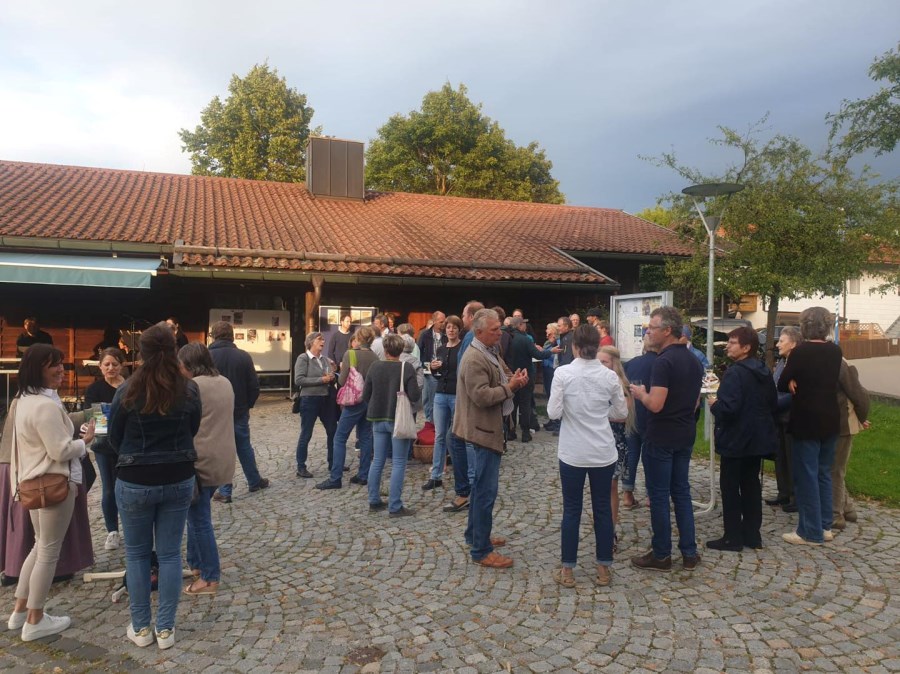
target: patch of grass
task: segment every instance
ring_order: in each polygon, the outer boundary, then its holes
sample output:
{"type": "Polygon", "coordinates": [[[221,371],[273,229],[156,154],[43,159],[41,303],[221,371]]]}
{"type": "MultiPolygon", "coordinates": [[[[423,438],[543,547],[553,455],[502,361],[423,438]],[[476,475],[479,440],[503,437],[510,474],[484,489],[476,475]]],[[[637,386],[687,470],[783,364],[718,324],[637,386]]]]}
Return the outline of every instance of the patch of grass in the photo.
{"type": "MultiPolygon", "coordinates": [[[[900,407],[873,401],[870,413],[871,428],[855,435],[846,480],[848,489],[854,496],[874,499],[893,507],[900,507],[900,481],[896,478],[900,473],[900,413],[900,407]]],[[[703,415],[702,413],[697,428],[697,437],[694,448],[694,457],[706,459],[709,455],[709,444],[703,435],[703,415]]],[[[765,472],[774,474],[774,463],[764,462],[765,472]]]]}
{"type": "Polygon", "coordinates": [[[852,494],[873,498],[895,507],[900,507],[900,482],[897,478],[900,472],[900,411],[899,407],[873,401],[869,419],[872,425],[870,429],[861,432],[855,436],[846,480],[848,488],[852,494]]]}

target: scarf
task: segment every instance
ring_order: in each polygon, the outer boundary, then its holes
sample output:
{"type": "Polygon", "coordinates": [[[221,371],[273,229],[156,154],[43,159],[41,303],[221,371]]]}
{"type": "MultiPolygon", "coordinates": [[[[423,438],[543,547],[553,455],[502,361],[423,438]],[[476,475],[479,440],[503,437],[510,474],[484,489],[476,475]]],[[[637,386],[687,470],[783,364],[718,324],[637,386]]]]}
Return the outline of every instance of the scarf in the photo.
{"type": "MultiPolygon", "coordinates": [[[[490,348],[486,346],[475,336],[471,342],[471,346],[482,353],[499,371],[501,385],[507,385],[509,381],[507,374],[499,362],[499,347],[495,346],[490,348]]],[[[514,407],[514,403],[513,398],[507,398],[502,404],[501,413],[504,417],[512,414],[514,407]]]]}

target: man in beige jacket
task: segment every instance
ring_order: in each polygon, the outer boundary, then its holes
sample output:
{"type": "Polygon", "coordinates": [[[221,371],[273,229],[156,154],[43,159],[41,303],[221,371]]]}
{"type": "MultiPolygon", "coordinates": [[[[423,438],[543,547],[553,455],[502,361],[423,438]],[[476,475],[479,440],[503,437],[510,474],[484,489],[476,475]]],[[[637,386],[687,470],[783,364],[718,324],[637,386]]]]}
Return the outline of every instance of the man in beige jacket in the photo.
{"type": "Polygon", "coordinates": [[[513,394],[528,383],[528,373],[521,369],[511,374],[499,354],[498,344],[501,336],[501,324],[497,313],[490,309],[481,309],[475,315],[473,323],[474,337],[459,366],[456,407],[453,429],[454,435],[474,445],[476,464],[474,482],[471,489],[468,524],[465,534],[466,541],[470,546],[472,559],[478,564],[491,568],[510,568],[513,564],[513,560],[494,551],[494,547],[505,544],[505,539],[491,536],[493,508],[498,490],[500,459],[505,449],[502,416],[511,412],[513,394]]]}

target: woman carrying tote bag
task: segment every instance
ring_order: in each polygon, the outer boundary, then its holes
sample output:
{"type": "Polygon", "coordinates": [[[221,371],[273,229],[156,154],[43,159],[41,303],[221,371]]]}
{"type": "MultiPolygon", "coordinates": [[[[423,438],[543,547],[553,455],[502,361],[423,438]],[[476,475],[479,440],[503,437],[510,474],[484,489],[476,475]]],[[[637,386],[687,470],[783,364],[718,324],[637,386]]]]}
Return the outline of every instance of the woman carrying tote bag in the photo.
{"type": "Polygon", "coordinates": [[[413,512],[402,503],[402,493],[410,440],[394,437],[394,427],[397,410],[398,393],[402,387],[410,403],[416,403],[421,395],[414,368],[399,361],[405,345],[403,339],[397,335],[387,335],[383,339],[386,360],[373,363],[366,376],[363,399],[367,406],[367,418],[372,424],[374,439],[374,458],[368,474],[368,498],[370,511],[379,511],[388,508],[390,517],[412,516],[413,512]],[[392,464],[389,491],[389,501],[386,505],[380,497],[380,484],[388,451],[392,452],[392,464]]]}
{"type": "Polygon", "coordinates": [[[20,365],[18,376],[20,392],[18,397],[12,443],[11,489],[15,491],[24,482],[42,477],[60,475],[68,478],[68,491],[63,500],[53,505],[30,510],[30,517],[35,533],[35,542],[22,567],[15,595],[15,607],[8,621],[8,629],[19,629],[24,642],[63,632],[72,622],[67,616],[51,616],[43,611],[56,568],[62,544],[71,520],[82,475],[80,459],[86,454],[86,444],[94,439],[94,427],[92,422],[88,425],[83,439],[73,440],[75,429],[56,393],[64,377],[63,352],[47,344],[35,344],[26,351],[20,365]]]}

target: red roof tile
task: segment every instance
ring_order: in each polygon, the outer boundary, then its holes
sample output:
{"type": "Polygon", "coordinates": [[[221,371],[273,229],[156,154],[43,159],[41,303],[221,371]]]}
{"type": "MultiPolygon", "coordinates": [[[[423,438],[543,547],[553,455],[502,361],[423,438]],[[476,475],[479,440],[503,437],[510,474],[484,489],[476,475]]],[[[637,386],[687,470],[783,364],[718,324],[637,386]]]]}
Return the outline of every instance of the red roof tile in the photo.
{"type": "Polygon", "coordinates": [[[169,245],[183,239],[188,251],[183,260],[184,265],[313,271],[400,276],[424,276],[457,279],[604,283],[608,280],[556,250],[642,255],[690,255],[690,248],[672,232],[619,210],[396,193],[368,193],[364,202],[314,198],[303,184],[270,182],[0,161],[0,235],[95,241],[133,242],[169,245]]]}

